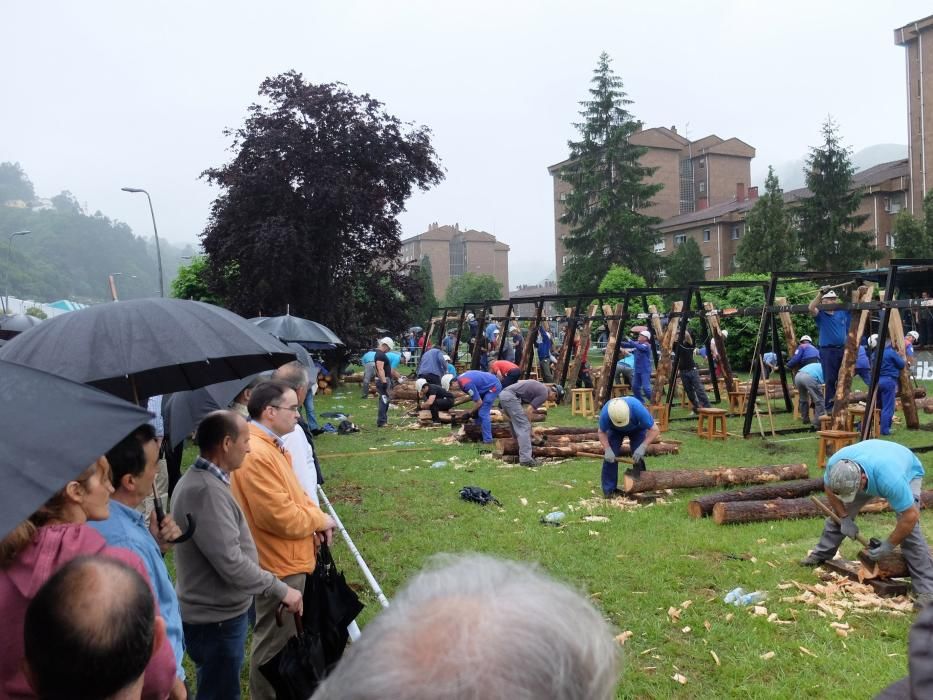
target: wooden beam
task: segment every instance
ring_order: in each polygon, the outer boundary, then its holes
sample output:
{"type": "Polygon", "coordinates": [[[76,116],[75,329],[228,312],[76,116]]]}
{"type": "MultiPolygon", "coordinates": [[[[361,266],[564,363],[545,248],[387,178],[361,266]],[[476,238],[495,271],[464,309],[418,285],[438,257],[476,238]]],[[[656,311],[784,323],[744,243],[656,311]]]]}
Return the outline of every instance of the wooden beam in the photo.
{"type": "Polygon", "coordinates": [[[704,307],[712,336],[711,340],[715,345],[717,351],[718,357],[716,361],[717,366],[721,369],[724,382],[728,391],[732,392],[736,391],[736,385],[728,358],[719,319],[719,315],[715,308],[711,302],[704,302],[704,307]]]}
{"type": "MultiPolygon", "coordinates": [[[[672,365],[672,347],[679,339],[679,317],[671,316],[660,340],[659,357],[652,393],[652,402],[655,406],[665,402],[665,389],[671,377],[672,365]]],[[[683,301],[676,301],[673,305],[671,311],[678,314],[682,311],[683,301]]]]}
{"type": "Polygon", "coordinates": [[[597,308],[596,304],[591,304],[587,310],[587,316],[585,320],[577,334],[579,341],[579,351],[575,353],[563,384],[565,388],[568,392],[575,387],[582,364],[583,358],[587,350],[590,343],[592,321],[597,308]]]}
{"type": "Polygon", "coordinates": [[[602,369],[596,386],[595,399],[597,411],[611,397],[611,388],[614,382],[615,374],[615,367],[612,362],[614,349],[618,341],[622,323],[620,317],[623,311],[623,304],[619,302],[609,314],[618,318],[608,321],[609,333],[606,347],[604,351],[602,369]]]}
{"type": "MultiPolygon", "coordinates": [[[[908,429],[915,430],[920,429],[919,417],[914,396],[914,388],[911,380],[910,367],[906,366],[900,371],[898,386],[898,395],[901,399],[902,408],[905,418],[905,423],[908,429]]],[[[906,350],[903,327],[900,315],[897,311],[892,309],[889,315],[889,335],[893,348],[906,360],[906,350]]],[[[882,357],[883,352],[882,339],[879,339],[879,346],[876,352],[878,358],[882,357]]]]}
{"type": "MultiPolygon", "coordinates": [[[[792,318],[790,313],[786,311],[779,312],[779,317],[781,324],[787,350],[787,358],[792,357],[796,350],[798,343],[792,318]]],[[[788,301],[786,297],[776,297],[775,302],[777,305],[786,306],[788,301]]]]}
{"type": "MultiPolygon", "coordinates": [[[[840,430],[845,429],[849,403],[844,399],[850,394],[860,340],[863,334],[870,315],[870,311],[863,311],[852,316],[838,376],[832,414],[833,424],[833,429],[840,430]]],[[[852,293],[852,301],[856,303],[870,301],[874,291],[874,285],[862,285],[852,293]]]]}

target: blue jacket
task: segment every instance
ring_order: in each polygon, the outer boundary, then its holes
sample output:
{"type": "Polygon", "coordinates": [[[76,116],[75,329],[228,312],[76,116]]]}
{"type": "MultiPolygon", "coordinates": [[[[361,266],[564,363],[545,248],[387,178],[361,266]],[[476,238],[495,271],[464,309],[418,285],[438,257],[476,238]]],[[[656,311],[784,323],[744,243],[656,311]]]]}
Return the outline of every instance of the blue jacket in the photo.
{"type": "Polygon", "coordinates": [[[550,334],[542,328],[538,328],[537,349],[539,358],[546,358],[550,355],[552,346],[552,339],[550,334]]]}
{"type": "Polygon", "coordinates": [[[482,401],[488,393],[498,394],[502,390],[501,383],[496,376],[490,373],[476,370],[470,370],[465,372],[458,377],[458,382],[461,389],[471,397],[475,401],[482,401]]]}
{"type": "Polygon", "coordinates": [[[653,418],[641,401],[632,397],[623,398],[629,406],[630,414],[630,422],[623,428],[616,427],[608,416],[609,402],[605,404],[600,412],[598,424],[598,430],[606,434],[614,432],[626,435],[645,431],[653,427],[655,423],[653,418]]]}
{"type": "Polygon", "coordinates": [[[815,321],[819,331],[819,340],[820,346],[841,346],[845,344],[847,337],[851,319],[850,312],[843,310],[838,310],[831,314],[827,313],[826,311],[820,310],[815,318],[815,321]]]}
{"type": "Polygon", "coordinates": [[[870,364],[866,349],[864,345],[859,345],[858,352],[855,365],[855,370],[864,369],[870,369],[870,364]]]}
{"type": "Polygon", "coordinates": [[[820,360],[820,355],[819,350],[809,343],[801,343],[797,348],[792,358],[788,361],[786,366],[791,369],[820,360]]]}
{"type": "Polygon", "coordinates": [[[890,346],[886,346],[882,356],[880,376],[898,379],[901,370],[905,367],[906,363],[904,359],[890,346]]]}
{"type": "Polygon", "coordinates": [[[619,346],[635,350],[635,371],[639,373],[646,373],[650,374],[652,370],[652,360],[651,345],[648,343],[643,343],[632,341],[623,341],[619,346]]]}

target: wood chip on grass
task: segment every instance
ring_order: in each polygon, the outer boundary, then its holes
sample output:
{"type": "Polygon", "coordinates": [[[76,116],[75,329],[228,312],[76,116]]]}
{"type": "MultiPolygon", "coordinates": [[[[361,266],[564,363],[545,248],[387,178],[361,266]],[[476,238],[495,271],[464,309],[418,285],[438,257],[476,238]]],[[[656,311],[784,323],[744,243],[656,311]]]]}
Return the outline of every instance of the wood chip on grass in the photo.
{"type": "Polygon", "coordinates": [[[798,595],[781,597],[781,603],[801,603],[814,609],[818,615],[841,621],[847,613],[880,613],[901,616],[912,613],[913,604],[908,596],[883,597],[877,594],[870,585],[859,583],[841,575],[830,572],[828,581],[817,584],[804,584],[794,580],[779,584],[778,588],[782,590],[797,589],[798,595]]]}

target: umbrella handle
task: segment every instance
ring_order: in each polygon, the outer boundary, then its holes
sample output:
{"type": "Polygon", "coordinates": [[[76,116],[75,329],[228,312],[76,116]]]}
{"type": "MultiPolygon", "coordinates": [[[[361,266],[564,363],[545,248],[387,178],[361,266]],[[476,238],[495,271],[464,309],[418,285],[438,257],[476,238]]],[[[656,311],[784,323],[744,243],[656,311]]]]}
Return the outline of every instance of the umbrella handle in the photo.
{"type": "MultiPolygon", "coordinates": [[[[180,536],[170,542],[172,544],[179,544],[187,541],[192,537],[196,529],[196,522],[192,514],[186,514],[187,528],[180,536]]],[[[154,508],[159,526],[161,525],[165,517],[164,509],[161,498],[158,493],[155,484],[152,485],[154,508]]]]}
{"type": "MultiPolygon", "coordinates": [[[[275,612],[276,623],[278,627],[283,627],[285,623],[284,620],[284,615],[287,610],[286,606],[282,603],[280,603],[275,612]]],[[[294,613],[294,619],[298,638],[304,636],[303,625],[301,615],[294,613]]]]}

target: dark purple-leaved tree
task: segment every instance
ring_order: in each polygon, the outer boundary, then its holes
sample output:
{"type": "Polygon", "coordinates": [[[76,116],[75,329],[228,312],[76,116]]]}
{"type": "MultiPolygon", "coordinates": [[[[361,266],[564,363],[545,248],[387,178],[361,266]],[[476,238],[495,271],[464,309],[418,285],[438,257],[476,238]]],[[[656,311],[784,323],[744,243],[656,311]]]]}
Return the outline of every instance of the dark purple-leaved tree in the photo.
{"type": "Polygon", "coordinates": [[[284,314],[288,305],[291,313],[327,324],[351,344],[373,337],[372,324],[397,332],[410,323],[406,310],[418,306],[420,285],[410,283],[414,270],[396,262],[400,247],[400,226],[397,217],[415,186],[425,191],[444,177],[427,128],[404,123],[384,110],[383,104],[368,95],[355,95],[338,83],[316,85],[305,82],[301,74],[291,71],[264,80],[258,92],[263,102],[251,105],[243,127],[224,131],[232,140],[233,161],[207,170],[201,175],[220,189],[201,240],[208,259],[208,285],[232,310],[247,316],[284,314]]]}

